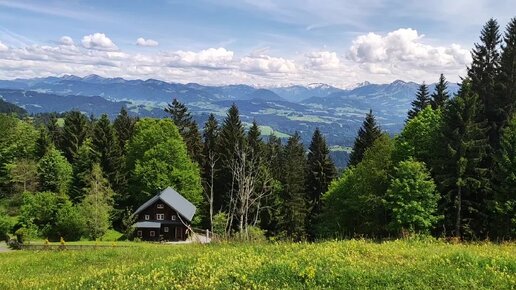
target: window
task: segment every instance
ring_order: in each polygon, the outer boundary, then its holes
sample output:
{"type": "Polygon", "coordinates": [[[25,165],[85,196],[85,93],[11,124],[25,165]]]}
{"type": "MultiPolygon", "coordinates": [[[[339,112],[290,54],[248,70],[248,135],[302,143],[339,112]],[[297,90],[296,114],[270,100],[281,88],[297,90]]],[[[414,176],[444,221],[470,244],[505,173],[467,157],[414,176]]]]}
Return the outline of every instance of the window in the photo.
{"type": "Polygon", "coordinates": [[[137,236],[140,237],[142,237],[142,231],[140,230],[137,231],[137,236]]]}
{"type": "Polygon", "coordinates": [[[159,209],[163,209],[164,207],[164,205],[160,203],[158,204],[157,205],[158,210],[159,209]]]}
{"type": "Polygon", "coordinates": [[[156,214],[156,219],[159,220],[164,220],[164,214],[156,214]]]}
{"type": "Polygon", "coordinates": [[[172,221],[175,221],[177,217],[175,216],[177,215],[172,215],[171,218],[172,221]]]}
{"type": "Polygon", "coordinates": [[[155,231],[150,231],[150,235],[149,233],[150,237],[155,237],[155,231]]]}
{"type": "Polygon", "coordinates": [[[145,220],[149,220],[150,219],[150,215],[145,215],[145,220]]]}
{"type": "Polygon", "coordinates": [[[164,232],[167,233],[169,232],[169,228],[168,227],[164,227],[164,232]]]}

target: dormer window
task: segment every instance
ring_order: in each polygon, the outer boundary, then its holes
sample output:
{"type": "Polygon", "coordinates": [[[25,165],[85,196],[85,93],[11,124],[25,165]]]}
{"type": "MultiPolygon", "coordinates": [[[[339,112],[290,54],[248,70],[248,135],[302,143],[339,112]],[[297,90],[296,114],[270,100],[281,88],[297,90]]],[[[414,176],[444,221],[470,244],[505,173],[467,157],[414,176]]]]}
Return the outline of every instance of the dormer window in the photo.
{"type": "Polygon", "coordinates": [[[176,215],[172,215],[171,218],[172,221],[175,221],[177,217],[176,215]]]}
{"type": "Polygon", "coordinates": [[[156,214],[156,219],[159,220],[164,220],[164,214],[156,214]]]}
{"type": "Polygon", "coordinates": [[[163,209],[164,207],[164,205],[160,203],[158,203],[157,206],[158,209],[163,209]]]}
{"type": "Polygon", "coordinates": [[[150,215],[146,215],[144,216],[145,220],[150,220],[150,215]]]}

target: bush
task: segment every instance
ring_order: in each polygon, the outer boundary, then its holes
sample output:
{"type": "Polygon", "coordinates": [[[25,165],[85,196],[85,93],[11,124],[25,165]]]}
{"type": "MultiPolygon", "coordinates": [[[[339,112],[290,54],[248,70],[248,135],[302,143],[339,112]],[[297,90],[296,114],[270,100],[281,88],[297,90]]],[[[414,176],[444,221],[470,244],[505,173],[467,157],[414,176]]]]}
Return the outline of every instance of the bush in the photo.
{"type": "Polygon", "coordinates": [[[225,237],[226,233],[227,214],[223,212],[220,212],[213,216],[213,233],[217,236],[221,238],[225,237]]]}
{"type": "Polygon", "coordinates": [[[8,217],[5,215],[0,214],[0,240],[8,240],[8,233],[11,231],[12,227],[11,223],[8,217]]]}
{"type": "Polygon", "coordinates": [[[66,203],[62,208],[57,211],[56,216],[56,220],[55,229],[57,236],[62,237],[67,241],[76,241],[80,240],[84,232],[84,222],[80,213],[78,209],[70,203],[66,203]]]}

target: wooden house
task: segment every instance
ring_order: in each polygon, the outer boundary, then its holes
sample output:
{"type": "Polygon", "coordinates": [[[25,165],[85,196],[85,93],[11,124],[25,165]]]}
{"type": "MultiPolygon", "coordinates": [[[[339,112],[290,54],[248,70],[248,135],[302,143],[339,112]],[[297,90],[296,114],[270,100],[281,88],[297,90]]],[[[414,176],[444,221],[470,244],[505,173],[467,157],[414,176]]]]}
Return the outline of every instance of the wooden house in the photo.
{"type": "Polygon", "coordinates": [[[187,230],[196,211],[196,207],[172,188],[170,186],[150,199],[138,208],[134,213],[137,217],[137,221],[133,226],[135,229],[136,237],[148,241],[184,241],[187,237],[187,230]]]}

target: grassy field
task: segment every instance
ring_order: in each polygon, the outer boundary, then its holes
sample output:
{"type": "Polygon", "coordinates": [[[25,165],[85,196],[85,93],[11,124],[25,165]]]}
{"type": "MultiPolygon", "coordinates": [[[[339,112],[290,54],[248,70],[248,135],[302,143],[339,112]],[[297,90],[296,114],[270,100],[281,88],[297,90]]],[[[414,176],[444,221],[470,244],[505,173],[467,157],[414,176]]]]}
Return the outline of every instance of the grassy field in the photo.
{"type": "Polygon", "coordinates": [[[248,289],[315,289],[319,288],[358,289],[512,289],[516,286],[516,244],[480,244],[454,245],[438,242],[398,241],[381,243],[351,240],[340,242],[329,242],[310,244],[259,244],[165,245],[141,243],[117,243],[115,247],[89,250],[43,251],[18,251],[0,254],[0,289],[46,289],[50,288],[71,289],[229,289],[241,288],[248,289]]]}

